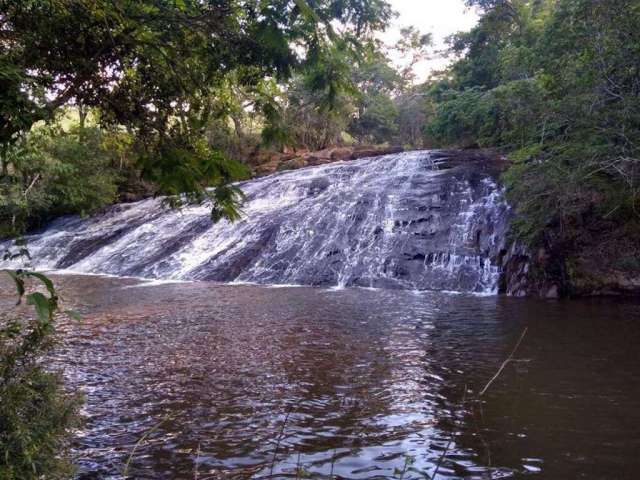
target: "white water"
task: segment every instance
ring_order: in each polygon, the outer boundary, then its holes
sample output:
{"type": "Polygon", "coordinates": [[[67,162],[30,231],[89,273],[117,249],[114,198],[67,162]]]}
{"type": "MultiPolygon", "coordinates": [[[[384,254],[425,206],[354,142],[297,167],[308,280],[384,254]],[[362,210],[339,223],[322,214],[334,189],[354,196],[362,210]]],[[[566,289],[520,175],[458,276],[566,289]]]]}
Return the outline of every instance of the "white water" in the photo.
{"type": "MultiPolygon", "coordinates": [[[[43,233],[27,237],[34,267],[40,269],[69,269],[75,271],[168,280],[208,280],[270,284],[297,284],[443,290],[496,293],[500,272],[495,262],[504,245],[508,208],[495,181],[478,166],[468,165],[451,168],[444,162],[434,162],[431,152],[411,152],[370,159],[337,163],[274,175],[241,184],[247,198],[243,219],[235,223],[222,221],[215,225],[209,220],[210,208],[206,205],[190,207],[179,211],[166,210],[158,198],[112,207],[106,213],[87,219],[68,217],[55,221],[43,233]]],[[[17,266],[8,261],[0,266],[17,266]]]]}

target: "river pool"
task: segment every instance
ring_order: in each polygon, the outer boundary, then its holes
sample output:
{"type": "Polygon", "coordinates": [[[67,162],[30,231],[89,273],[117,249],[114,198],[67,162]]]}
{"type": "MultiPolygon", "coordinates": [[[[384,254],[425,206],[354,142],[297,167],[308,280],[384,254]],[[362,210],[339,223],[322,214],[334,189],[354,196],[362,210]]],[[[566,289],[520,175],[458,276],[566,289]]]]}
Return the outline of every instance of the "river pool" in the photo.
{"type": "MultiPolygon", "coordinates": [[[[109,277],[64,275],[54,277],[67,303],[75,304],[85,317],[81,322],[64,321],[61,326],[60,342],[52,355],[54,368],[62,370],[69,386],[85,393],[84,424],[73,445],[81,479],[121,478],[128,457],[130,479],[303,478],[435,478],[635,479],[640,473],[640,304],[619,300],[545,301],[433,292],[222,285],[203,282],[161,283],[109,277]],[[518,350],[483,396],[479,394],[513,350],[527,328],[518,350]]],[[[3,282],[0,300],[8,312],[13,298],[3,282]]]]}

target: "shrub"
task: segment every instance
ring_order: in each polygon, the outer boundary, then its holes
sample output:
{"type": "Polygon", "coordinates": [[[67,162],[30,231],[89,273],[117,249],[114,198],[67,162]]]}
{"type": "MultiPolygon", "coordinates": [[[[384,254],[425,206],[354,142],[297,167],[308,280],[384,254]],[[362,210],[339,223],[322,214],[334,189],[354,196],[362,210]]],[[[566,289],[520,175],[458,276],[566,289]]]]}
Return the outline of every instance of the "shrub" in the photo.
{"type": "Polygon", "coordinates": [[[6,314],[0,318],[0,477],[4,480],[17,480],[69,478],[73,468],[64,454],[72,428],[78,424],[77,410],[80,400],[78,396],[65,393],[59,374],[48,371],[42,364],[43,354],[53,345],[54,315],[58,308],[57,295],[50,280],[42,275],[24,271],[8,272],[15,282],[21,300],[25,292],[25,279],[36,278],[46,286],[49,296],[37,291],[26,295],[27,303],[35,308],[36,314],[35,318],[22,318],[6,314]]]}

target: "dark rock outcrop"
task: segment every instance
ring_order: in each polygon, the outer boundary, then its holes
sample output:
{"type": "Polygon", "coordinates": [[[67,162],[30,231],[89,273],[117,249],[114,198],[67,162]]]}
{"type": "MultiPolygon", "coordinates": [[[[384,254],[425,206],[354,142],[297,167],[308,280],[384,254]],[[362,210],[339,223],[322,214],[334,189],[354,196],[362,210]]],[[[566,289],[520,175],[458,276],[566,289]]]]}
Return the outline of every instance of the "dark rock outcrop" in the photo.
{"type": "Polygon", "coordinates": [[[501,291],[512,296],[531,296],[544,298],[614,296],[640,297],[640,239],[632,235],[625,235],[614,228],[608,229],[594,229],[585,224],[573,239],[560,241],[561,236],[558,231],[551,229],[545,233],[544,246],[529,248],[519,242],[513,242],[505,252],[499,263],[502,270],[501,291]]]}
{"type": "MultiPolygon", "coordinates": [[[[267,284],[291,284],[445,290],[496,294],[500,271],[495,261],[504,247],[509,209],[505,202],[490,161],[479,154],[460,161],[454,152],[433,152],[421,151],[368,158],[279,173],[240,184],[247,198],[243,210],[247,215],[235,223],[225,222],[210,223],[210,206],[185,207],[179,212],[162,208],[161,198],[115,207],[91,219],[69,219],[29,239],[34,262],[40,268],[58,268],[62,265],[75,271],[158,278],[253,282],[267,284]]],[[[313,154],[316,162],[331,162],[352,152],[334,149],[313,154]]]]}

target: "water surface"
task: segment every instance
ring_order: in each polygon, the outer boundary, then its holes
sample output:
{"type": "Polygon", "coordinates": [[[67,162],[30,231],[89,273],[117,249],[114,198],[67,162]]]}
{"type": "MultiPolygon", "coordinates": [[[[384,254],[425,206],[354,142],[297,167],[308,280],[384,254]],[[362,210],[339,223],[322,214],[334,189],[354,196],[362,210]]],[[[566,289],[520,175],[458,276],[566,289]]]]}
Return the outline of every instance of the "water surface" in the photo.
{"type": "MultiPolygon", "coordinates": [[[[60,276],[55,278],[67,302],[77,304],[84,316],[82,323],[66,322],[52,363],[63,371],[70,386],[85,392],[85,425],[73,444],[80,479],[122,478],[124,463],[145,433],[131,461],[129,476],[136,479],[298,478],[431,478],[438,467],[437,478],[634,479],[640,470],[640,366],[636,355],[640,337],[640,309],[637,304],[619,301],[550,302],[427,292],[358,289],[276,288],[195,283],[147,284],[136,280],[86,276],[60,276]],[[480,401],[478,394],[512,350],[525,328],[529,330],[514,358],[480,401]]],[[[8,284],[2,283],[1,306],[11,308],[8,284]]]]}

